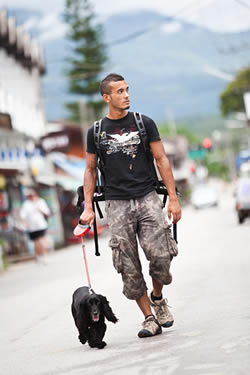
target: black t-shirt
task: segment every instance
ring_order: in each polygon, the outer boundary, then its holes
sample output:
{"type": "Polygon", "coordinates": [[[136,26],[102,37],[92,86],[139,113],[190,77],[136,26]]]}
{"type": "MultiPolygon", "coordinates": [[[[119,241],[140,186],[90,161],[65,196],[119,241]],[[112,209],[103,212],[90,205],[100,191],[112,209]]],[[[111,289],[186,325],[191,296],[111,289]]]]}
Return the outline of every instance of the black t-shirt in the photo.
{"type": "MultiPolygon", "coordinates": [[[[100,148],[104,157],[105,189],[105,199],[130,199],[142,197],[154,190],[154,180],[138,129],[132,112],[128,112],[126,116],[117,120],[112,120],[106,117],[102,120],[100,138],[100,148]]],[[[143,121],[147,134],[148,142],[158,141],[160,138],[158,130],[153,120],[146,116],[142,115],[143,121]]],[[[88,130],[87,141],[87,153],[96,153],[96,147],[94,141],[93,126],[88,130]]]]}

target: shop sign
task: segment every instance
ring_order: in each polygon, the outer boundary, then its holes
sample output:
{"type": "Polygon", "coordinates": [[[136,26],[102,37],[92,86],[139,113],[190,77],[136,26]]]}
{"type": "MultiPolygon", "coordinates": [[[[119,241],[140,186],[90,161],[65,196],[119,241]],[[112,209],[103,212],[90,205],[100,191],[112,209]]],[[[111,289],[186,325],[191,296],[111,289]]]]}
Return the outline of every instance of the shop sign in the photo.
{"type": "Polygon", "coordinates": [[[41,141],[42,148],[47,152],[58,151],[65,151],[69,145],[69,138],[67,134],[59,134],[61,135],[56,135],[45,137],[42,138],[41,141]]]}

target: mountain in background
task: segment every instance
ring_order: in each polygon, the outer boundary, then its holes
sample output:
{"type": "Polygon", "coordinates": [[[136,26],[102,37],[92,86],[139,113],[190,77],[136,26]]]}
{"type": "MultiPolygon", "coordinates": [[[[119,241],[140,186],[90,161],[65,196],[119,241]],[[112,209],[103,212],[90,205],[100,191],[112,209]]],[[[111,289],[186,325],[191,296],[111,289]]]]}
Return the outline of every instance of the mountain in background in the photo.
{"type": "MultiPolygon", "coordinates": [[[[228,83],[222,77],[233,76],[238,69],[249,64],[250,60],[250,51],[249,47],[250,31],[234,33],[217,33],[190,23],[169,17],[164,19],[159,13],[148,11],[142,11],[137,13],[126,13],[114,15],[103,21],[105,33],[104,38],[108,46],[109,61],[103,74],[114,72],[124,75],[130,87],[131,110],[136,110],[144,113],[161,123],[170,119],[180,120],[189,119],[207,117],[214,118],[219,112],[219,95],[228,83]],[[138,32],[138,37],[129,39],[124,42],[128,36],[138,32]]],[[[66,68],[66,59],[71,56],[71,49],[69,41],[65,38],[60,37],[55,39],[48,39],[41,42],[44,49],[47,67],[47,72],[42,81],[45,106],[48,120],[52,121],[61,118],[66,118],[68,114],[64,104],[80,97],[68,94],[68,84],[65,72],[66,68]]],[[[16,17],[19,24],[23,23],[31,17],[37,16],[38,12],[20,9],[12,11],[16,17]]],[[[31,29],[31,36],[38,36],[37,29],[31,29]]]]}

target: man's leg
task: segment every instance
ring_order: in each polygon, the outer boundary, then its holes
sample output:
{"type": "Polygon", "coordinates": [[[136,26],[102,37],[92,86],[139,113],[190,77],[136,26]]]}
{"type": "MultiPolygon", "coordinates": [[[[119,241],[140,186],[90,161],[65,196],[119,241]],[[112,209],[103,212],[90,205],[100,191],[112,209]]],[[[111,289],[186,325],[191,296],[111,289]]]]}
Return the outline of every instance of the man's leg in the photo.
{"type": "Polygon", "coordinates": [[[145,317],[145,318],[150,315],[153,315],[152,312],[150,305],[150,300],[149,300],[147,292],[145,291],[144,295],[138,299],[136,301],[138,305],[145,317]]]}
{"type": "Polygon", "coordinates": [[[163,284],[162,284],[157,280],[152,278],[153,290],[150,295],[150,303],[153,308],[157,318],[161,326],[167,328],[172,326],[174,321],[173,315],[172,314],[169,310],[166,299],[163,299],[162,292],[163,284]]]}
{"type": "MultiPolygon", "coordinates": [[[[150,301],[147,292],[145,291],[144,295],[137,300],[136,301],[138,305],[145,317],[150,316],[148,315],[153,315],[152,310],[150,305],[150,301]]],[[[153,290],[153,296],[156,297],[162,297],[162,294],[163,284],[161,283],[157,280],[152,278],[153,290]]]]}
{"type": "Polygon", "coordinates": [[[141,246],[147,258],[150,262],[150,274],[152,279],[153,291],[149,296],[150,302],[154,310],[157,319],[161,326],[166,327],[170,327],[173,323],[174,319],[168,308],[167,300],[163,298],[162,293],[163,285],[171,284],[172,278],[170,271],[170,267],[172,256],[169,247],[168,228],[162,208],[162,204],[159,198],[155,192],[152,192],[144,198],[138,200],[140,211],[139,231],[138,233],[141,246]]]}
{"type": "Polygon", "coordinates": [[[156,297],[161,297],[162,295],[163,284],[161,283],[157,280],[153,278],[152,279],[153,291],[153,295],[156,297]]]}
{"type": "Polygon", "coordinates": [[[111,232],[110,246],[112,250],[113,263],[118,273],[121,273],[124,285],[123,292],[128,299],[135,300],[145,317],[145,320],[142,325],[143,327],[138,334],[140,338],[153,336],[161,333],[162,330],[152,313],[149,299],[147,293],[147,289],[145,281],[143,277],[141,263],[139,257],[136,235],[137,225],[137,217],[134,202],[128,201],[113,201],[106,201],[106,209],[109,227],[111,232]]]}
{"type": "Polygon", "coordinates": [[[146,291],[145,291],[144,295],[137,300],[136,301],[138,305],[145,317],[145,319],[142,325],[143,328],[138,332],[138,336],[141,338],[151,337],[162,333],[162,331],[161,327],[159,323],[155,318],[152,312],[150,305],[150,301],[146,291]]]}

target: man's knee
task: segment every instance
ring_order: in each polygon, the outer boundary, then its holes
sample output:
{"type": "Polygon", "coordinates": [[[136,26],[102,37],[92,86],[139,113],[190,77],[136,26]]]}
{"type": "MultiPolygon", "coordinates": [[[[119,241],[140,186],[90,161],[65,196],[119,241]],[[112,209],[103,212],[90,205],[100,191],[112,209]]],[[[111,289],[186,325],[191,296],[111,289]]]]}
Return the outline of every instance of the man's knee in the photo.
{"type": "Polygon", "coordinates": [[[146,284],[141,274],[139,277],[134,276],[130,274],[124,274],[122,275],[123,283],[123,293],[128,299],[133,300],[137,300],[144,295],[144,294],[147,289],[146,284]]]}
{"type": "Polygon", "coordinates": [[[155,258],[151,260],[149,273],[152,278],[157,280],[164,285],[169,285],[172,281],[172,276],[170,272],[170,269],[171,259],[169,254],[165,255],[167,256],[161,257],[155,257],[155,258]]]}
{"type": "Polygon", "coordinates": [[[139,299],[145,292],[146,288],[146,284],[143,277],[141,270],[141,264],[138,256],[137,249],[133,248],[130,242],[126,239],[117,235],[112,235],[109,244],[112,250],[112,254],[113,264],[118,273],[121,273],[124,286],[123,291],[124,294],[128,299],[135,300],[139,299]]]}

